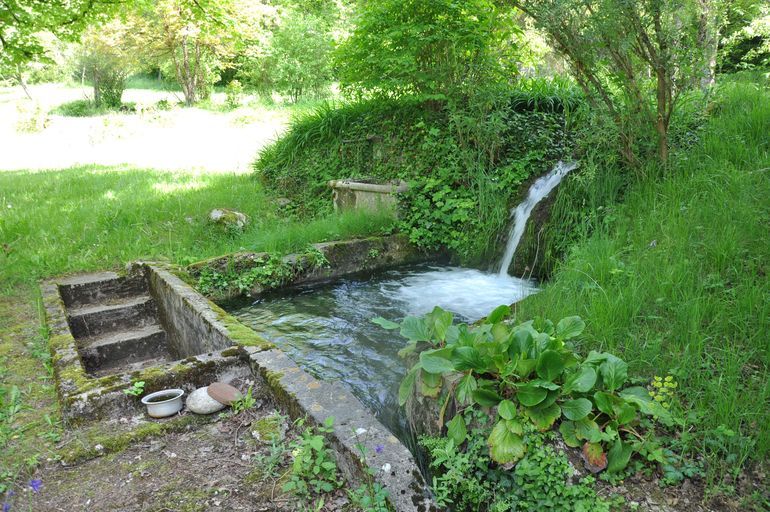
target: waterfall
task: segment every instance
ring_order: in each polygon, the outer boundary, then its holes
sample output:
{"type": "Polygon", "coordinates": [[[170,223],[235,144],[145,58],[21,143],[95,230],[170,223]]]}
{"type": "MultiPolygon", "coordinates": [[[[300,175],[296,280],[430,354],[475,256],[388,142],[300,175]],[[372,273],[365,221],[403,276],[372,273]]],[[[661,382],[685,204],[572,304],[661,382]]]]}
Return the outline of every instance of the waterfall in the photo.
{"type": "Polygon", "coordinates": [[[568,173],[577,167],[577,163],[566,163],[559,161],[550,173],[537,179],[529,189],[527,197],[511,212],[514,222],[509,235],[504,255],[500,263],[499,276],[508,276],[508,269],[512,262],[515,252],[526,227],[526,223],[536,205],[555,188],[568,173]]]}

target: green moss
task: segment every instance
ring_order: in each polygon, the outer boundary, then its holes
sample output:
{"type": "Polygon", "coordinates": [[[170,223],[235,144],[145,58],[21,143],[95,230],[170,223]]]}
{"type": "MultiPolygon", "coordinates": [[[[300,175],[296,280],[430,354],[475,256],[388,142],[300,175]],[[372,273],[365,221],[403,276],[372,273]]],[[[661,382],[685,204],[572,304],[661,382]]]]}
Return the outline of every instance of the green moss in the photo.
{"type": "Polygon", "coordinates": [[[270,443],[281,440],[282,434],[282,427],[285,419],[279,414],[271,414],[252,423],[251,429],[259,435],[259,440],[263,442],[270,443]]]}
{"type": "Polygon", "coordinates": [[[58,373],[58,379],[61,381],[70,381],[75,389],[68,395],[78,395],[92,391],[96,389],[101,389],[100,395],[106,392],[126,387],[128,383],[122,380],[121,375],[113,375],[97,378],[89,377],[80,365],[73,364],[61,369],[58,373]]]}
{"type": "Polygon", "coordinates": [[[217,315],[218,320],[222,322],[227,330],[229,337],[237,344],[243,346],[250,346],[257,347],[264,351],[275,348],[274,344],[266,340],[254,331],[243,324],[223,310],[222,308],[214,304],[210,304],[211,308],[217,315]]]}
{"type": "Polygon", "coordinates": [[[284,375],[282,372],[276,372],[268,370],[265,370],[266,380],[267,378],[268,384],[272,387],[281,387],[280,381],[284,375]]]}
{"type": "Polygon", "coordinates": [[[72,443],[63,451],[59,454],[63,462],[70,464],[87,459],[110,453],[116,453],[122,451],[131,444],[150,437],[154,437],[173,432],[180,431],[195,423],[205,421],[198,416],[188,415],[165,422],[148,422],[128,431],[113,435],[103,435],[101,427],[91,432],[86,432],[84,439],[80,439],[78,443],[72,443]],[[96,446],[102,446],[98,451],[96,446]]]}
{"type": "Polygon", "coordinates": [[[223,357],[233,357],[237,356],[241,353],[240,349],[236,347],[232,347],[224,350],[219,353],[223,357]]]}

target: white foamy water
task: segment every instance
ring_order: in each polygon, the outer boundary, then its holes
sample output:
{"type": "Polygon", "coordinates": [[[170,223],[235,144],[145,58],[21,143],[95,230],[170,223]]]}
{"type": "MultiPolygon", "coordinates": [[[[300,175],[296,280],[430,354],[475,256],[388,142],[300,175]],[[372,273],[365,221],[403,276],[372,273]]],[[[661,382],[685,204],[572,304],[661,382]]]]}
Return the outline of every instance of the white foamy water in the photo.
{"type": "Polygon", "coordinates": [[[508,276],[488,273],[473,269],[454,267],[433,267],[419,272],[409,272],[395,280],[383,282],[381,288],[383,296],[401,304],[405,312],[412,315],[421,315],[429,312],[436,306],[452,312],[467,321],[475,321],[487,315],[495,308],[503,304],[508,305],[521,300],[537,291],[533,282],[508,276]]]}
{"type": "Polygon", "coordinates": [[[529,190],[527,198],[518,205],[513,211],[514,224],[510,232],[505,252],[501,261],[499,271],[499,276],[507,276],[516,250],[523,234],[528,220],[535,206],[555,188],[567,174],[577,167],[577,163],[566,163],[559,161],[551,172],[535,181],[529,190]]]}

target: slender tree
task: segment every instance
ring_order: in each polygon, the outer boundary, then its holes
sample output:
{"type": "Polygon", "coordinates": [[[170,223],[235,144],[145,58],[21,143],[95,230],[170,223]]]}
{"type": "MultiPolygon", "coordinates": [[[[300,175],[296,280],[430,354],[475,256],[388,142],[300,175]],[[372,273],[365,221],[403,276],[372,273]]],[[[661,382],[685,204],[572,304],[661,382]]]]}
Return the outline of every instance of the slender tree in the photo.
{"type": "Polygon", "coordinates": [[[634,166],[639,159],[636,137],[651,129],[656,135],[657,156],[662,163],[667,162],[669,154],[669,128],[672,115],[683,92],[695,87],[704,75],[704,69],[711,69],[711,53],[702,50],[705,41],[715,37],[711,21],[713,0],[514,0],[513,4],[531,17],[569,63],[576,79],[592,101],[605,107],[619,128],[623,158],[634,166]]]}

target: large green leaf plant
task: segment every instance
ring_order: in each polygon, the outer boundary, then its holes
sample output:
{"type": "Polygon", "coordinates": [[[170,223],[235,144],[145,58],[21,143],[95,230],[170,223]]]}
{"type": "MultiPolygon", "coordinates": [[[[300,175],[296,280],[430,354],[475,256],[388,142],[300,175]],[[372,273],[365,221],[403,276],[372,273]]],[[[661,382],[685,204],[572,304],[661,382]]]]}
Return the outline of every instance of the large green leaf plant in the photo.
{"type": "Polygon", "coordinates": [[[438,307],[422,317],[408,316],[399,324],[378,317],[374,322],[387,329],[397,330],[409,341],[399,354],[415,361],[399,387],[399,402],[403,407],[414,393],[441,401],[439,424],[446,427],[447,435],[459,446],[466,440],[469,426],[460,412],[472,407],[488,411],[494,422],[487,440],[491,459],[500,464],[513,464],[523,458],[527,450],[525,424],[529,421],[537,430],[544,431],[557,427],[566,445],[581,448],[588,466],[595,471],[620,472],[626,467],[634,451],[642,450],[647,437],[639,423],[650,425],[650,420],[671,425],[674,421],[669,411],[654,400],[643,386],[629,386],[628,364],[610,353],[591,351],[587,357],[579,357],[570,341],[580,336],[586,325],[578,316],[562,318],[558,323],[529,321],[515,325],[508,321],[512,310],[507,306],[499,306],[481,323],[474,325],[454,324],[452,314],[438,307]],[[444,417],[450,403],[458,413],[446,422],[444,417]]]}

